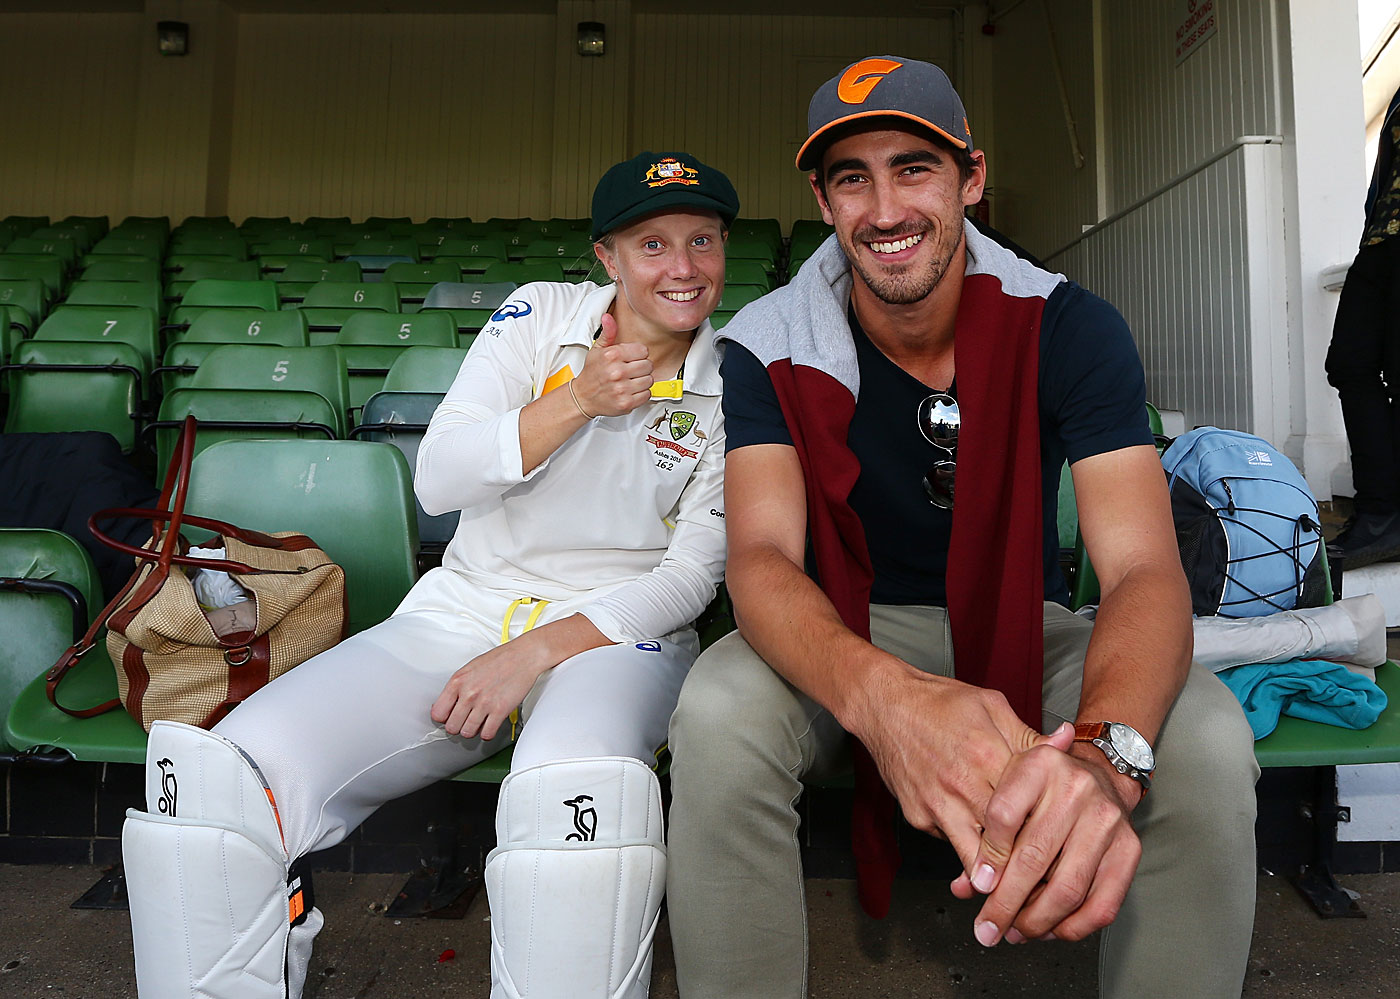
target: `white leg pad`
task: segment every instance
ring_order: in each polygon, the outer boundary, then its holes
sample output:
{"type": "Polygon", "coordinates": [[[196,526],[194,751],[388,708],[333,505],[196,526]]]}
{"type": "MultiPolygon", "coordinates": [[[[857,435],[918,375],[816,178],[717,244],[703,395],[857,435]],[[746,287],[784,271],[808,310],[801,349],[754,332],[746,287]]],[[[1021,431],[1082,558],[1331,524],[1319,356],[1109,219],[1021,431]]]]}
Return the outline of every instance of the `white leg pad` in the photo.
{"type": "MultiPolygon", "coordinates": [[[[129,809],[123,832],[123,856],[129,896],[138,989],[141,999],[279,999],[300,993],[301,978],[289,992],[286,973],[290,922],[288,877],[289,863],[274,805],[256,766],[232,742],[208,731],[177,723],[155,722],[147,749],[147,813],[129,809]]],[[[319,912],[298,926],[309,953],[310,937],[319,926],[319,912]]]]}
{"type": "Polygon", "coordinates": [[[652,945],[665,885],[665,848],[659,784],[649,767],[634,758],[606,757],[548,763],[511,774],[502,784],[497,813],[498,846],[488,856],[485,875],[491,912],[492,948],[492,999],[645,999],[649,991],[652,945]]]}

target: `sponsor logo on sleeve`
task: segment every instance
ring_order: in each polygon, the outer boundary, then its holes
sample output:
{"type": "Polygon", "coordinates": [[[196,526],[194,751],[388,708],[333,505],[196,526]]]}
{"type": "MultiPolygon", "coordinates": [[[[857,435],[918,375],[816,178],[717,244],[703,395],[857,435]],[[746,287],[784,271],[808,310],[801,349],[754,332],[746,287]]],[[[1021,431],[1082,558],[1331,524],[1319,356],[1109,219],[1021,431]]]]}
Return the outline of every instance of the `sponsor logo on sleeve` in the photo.
{"type": "Polygon", "coordinates": [[[522,318],[531,314],[532,308],[529,303],[522,300],[514,300],[504,304],[492,314],[491,319],[494,323],[511,319],[522,318]]]}

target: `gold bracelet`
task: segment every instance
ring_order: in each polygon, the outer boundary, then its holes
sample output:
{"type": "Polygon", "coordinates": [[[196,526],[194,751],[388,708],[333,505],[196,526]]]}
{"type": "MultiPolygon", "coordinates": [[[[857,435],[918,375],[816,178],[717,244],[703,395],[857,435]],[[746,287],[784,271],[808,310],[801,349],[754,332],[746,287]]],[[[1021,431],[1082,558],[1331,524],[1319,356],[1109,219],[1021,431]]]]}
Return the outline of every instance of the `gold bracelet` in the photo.
{"type": "Polygon", "coordinates": [[[578,411],[588,420],[592,421],[595,417],[590,415],[585,411],[577,398],[574,388],[572,379],[567,383],[569,392],[578,411]]]}

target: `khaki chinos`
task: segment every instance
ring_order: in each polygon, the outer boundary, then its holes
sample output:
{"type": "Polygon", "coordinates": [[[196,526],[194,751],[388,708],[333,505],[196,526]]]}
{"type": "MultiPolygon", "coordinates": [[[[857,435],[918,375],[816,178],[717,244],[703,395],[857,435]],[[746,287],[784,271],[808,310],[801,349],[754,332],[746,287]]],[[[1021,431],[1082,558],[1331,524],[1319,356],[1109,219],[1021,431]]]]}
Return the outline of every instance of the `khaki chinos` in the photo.
{"type": "MultiPolygon", "coordinates": [[[[672,798],[669,843],[668,908],[681,999],[799,999],[807,994],[807,926],[796,807],[804,779],[824,778],[850,769],[848,738],[833,716],[777,675],[736,632],[707,649],[690,672],[670,727],[672,798]]],[[[1155,744],[1158,766],[1152,790],[1134,812],[1132,821],[1143,845],[1143,857],[1119,917],[1101,934],[1100,995],[1108,999],[1192,996],[1197,999],[1240,996],[1251,941],[1255,898],[1254,784],[1258,776],[1251,732],[1235,699],[1212,673],[1194,664],[1155,744]]],[[[1045,603],[1044,731],[1075,719],[1091,623],[1056,604],[1045,603]]],[[[870,609],[873,643],[928,672],[953,676],[951,637],[943,608],[875,605],[870,609]]]]}

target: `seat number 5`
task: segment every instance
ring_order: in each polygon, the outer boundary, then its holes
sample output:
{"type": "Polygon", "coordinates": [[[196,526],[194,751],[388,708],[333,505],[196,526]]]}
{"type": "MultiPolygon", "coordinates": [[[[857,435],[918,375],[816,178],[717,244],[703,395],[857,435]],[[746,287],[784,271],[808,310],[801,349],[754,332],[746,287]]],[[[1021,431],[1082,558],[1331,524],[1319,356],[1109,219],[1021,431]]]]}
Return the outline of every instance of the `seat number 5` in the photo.
{"type": "Polygon", "coordinates": [[[277,361],[273,373],[271,377],[274,382],[280,382],[286,379],[288,372],[288,362],[286,359],[277,361]]]}

